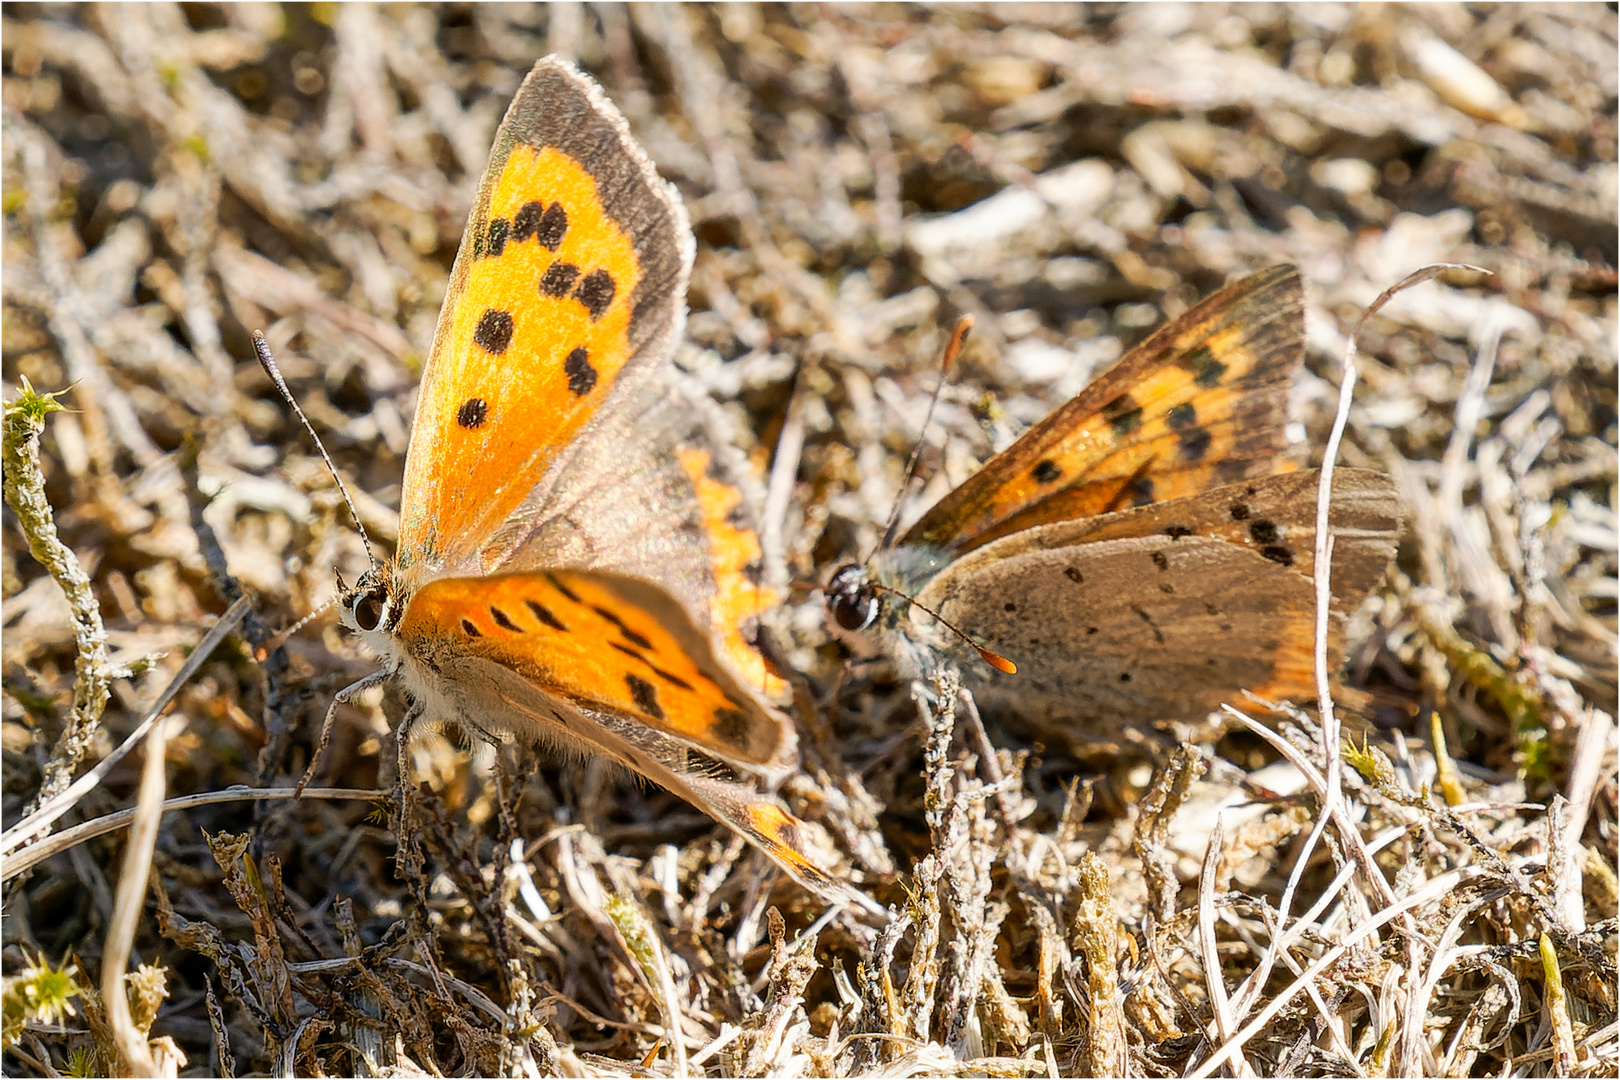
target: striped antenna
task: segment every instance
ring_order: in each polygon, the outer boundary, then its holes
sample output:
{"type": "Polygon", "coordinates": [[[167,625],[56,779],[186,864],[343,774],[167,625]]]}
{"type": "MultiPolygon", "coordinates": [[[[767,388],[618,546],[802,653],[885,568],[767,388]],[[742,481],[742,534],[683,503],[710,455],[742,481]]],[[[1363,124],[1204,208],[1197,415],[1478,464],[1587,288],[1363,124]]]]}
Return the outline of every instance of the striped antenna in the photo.
{"type": "Polygon", "coordinates": [[[263,331],[256,329],[253,333],[253,345],[258,361],[307,431],[328,468],[346,504],[350,510],[372,568],[381,565],[375,555],[354,503],[335,465],[310,422],[291,393],[274,359],[263,331]]]}

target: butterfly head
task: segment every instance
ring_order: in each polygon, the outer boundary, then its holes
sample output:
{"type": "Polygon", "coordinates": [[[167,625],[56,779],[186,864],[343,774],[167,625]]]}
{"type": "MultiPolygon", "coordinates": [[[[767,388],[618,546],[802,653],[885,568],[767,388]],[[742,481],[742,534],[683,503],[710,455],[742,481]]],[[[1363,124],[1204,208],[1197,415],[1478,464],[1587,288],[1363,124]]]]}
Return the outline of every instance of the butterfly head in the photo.
{"type": "MultiPolygon", "coordinates": [[[[836,635],[851,644],[887,636],[904,642],[908,635],[902,624],[910,609],[916,608],[946,633],[945,642],[955,641],[970,648],[992,667],[1006,674],[1016,674],[1016,664],[982,645],[975,638],[934,610],[916,601],[914,592],[881,582],[870,565],[848,564],[836,571],[826,588],[826,609],[836,635]]],[[[896,556],[909,556],[916,565],[937,568],[940,555],[915,549],[898,549],[883,554],[891,556],[883,562],[897,562],[896,556]]],[[[930,647],[919,640],[918,644],[925,652],[930,647]]]]}
{"type": "Polygon", "coordinates": [[[361,634],[370,645],[382,652],[388,651],[383,646],[399,622],[404,608],[400,592],[395,585],[391,567],[380,565],[367,570],[352,587],[346,587],[339,578],[339,598],[340,618],[346,627],[361,634]]]}
{"type": "Polygon", "coordinates": [[[839,629],[854,633],[869,631],[877,624],[881,608],[880,590],[868,567],[856,564],[848,564],[836,571],[826,589],[826,605],[829,616],[839,629]]]}

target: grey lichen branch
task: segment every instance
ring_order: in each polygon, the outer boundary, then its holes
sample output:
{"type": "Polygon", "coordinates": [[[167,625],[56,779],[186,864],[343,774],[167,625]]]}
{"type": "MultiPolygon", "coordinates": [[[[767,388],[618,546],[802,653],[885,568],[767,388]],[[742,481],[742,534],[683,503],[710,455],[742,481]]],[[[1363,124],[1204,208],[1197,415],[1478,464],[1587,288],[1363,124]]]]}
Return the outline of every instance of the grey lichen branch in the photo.
{"type": "Polygon", "coordinates": [[[52,750],[34,806],[68,786],[84,753],[94,739],[114,679],[131,677],[135,672],[110,661],[105,630],[92,584],[74,553],[58,538],[53,511],[46,497],[39,453],[39,439],[49,413],[64,408],[55,399],[67,391],[40,393],[23,376],[19,396],[4,404],[3,431],[4,497],[17,516],[33,557],[51,573],[66,595],[71,611],[77,655],[73,708],[67,724],[52,750]]]}

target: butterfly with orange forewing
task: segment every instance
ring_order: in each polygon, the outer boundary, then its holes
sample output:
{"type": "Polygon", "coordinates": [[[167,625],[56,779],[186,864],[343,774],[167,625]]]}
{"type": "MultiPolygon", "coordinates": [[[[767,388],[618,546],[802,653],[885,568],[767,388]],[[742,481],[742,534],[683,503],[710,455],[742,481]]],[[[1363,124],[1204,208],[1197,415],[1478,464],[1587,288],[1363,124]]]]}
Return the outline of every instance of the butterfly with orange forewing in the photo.
{"type": "Polygon", "coordinates": [[[340,599],[342,617],[387,667],[337,694],[339,703],[385,680],[397,680],[411,701],[405,731],[420,719],[455,724],[487,741],[520,737],[606,758],[683,797],[751,841],[803,883],[831,900],[873,909],[870,901],[820,867],[806,848],[802,824],[755,784],[781,781],[797,764],[794,728],[754,691],[771,680],[743,625],[775,600],[757,581],[758,542],[706,410],[680,393],[663,370],[682,333],[694,243],[681,201],[635,142],[623,118],[595,84],[566,61],[546,57],[527,76],[500,125],[456,261],[421,385],[406,463],[396,557],[367,571],[340,599]]]}
{"type": "MultiPolygon", "coordinates": [[[[1318,470],[1296,471],[1284,455],[1288,391],[1304,359],[1303,302],[1297,269],[1283,264],[1252,275],[1207,298],[1155,334],[938,502],[871,563],[838,568],[828,586],[828,611],[834,631],[892,655],[912,677],[950,664],[967,677],[979,700],[1060,746],[1110,725],[1192,717],[1234,700],[1244,688],[1270,700],[1302,697],[1314,692],[1314,544],[1318,470]]],[[[1399,507],[1391,478],[1374,470],[1336,470],[1329,516],[1333,539],[1330,654],[1341,655],[1344,618],[1383,576],[1399,529],[1399,507]]]]}

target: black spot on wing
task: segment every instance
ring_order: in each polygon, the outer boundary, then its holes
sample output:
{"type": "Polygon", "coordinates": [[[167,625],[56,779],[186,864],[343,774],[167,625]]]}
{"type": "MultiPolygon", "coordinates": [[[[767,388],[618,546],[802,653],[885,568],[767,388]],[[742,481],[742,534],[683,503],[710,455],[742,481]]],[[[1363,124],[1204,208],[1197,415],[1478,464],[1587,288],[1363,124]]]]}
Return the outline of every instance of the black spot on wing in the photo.
{"type": "Polygon", "coordinates": [[[578,604],[582,603],[577,593],[576,593],[553,574],[546,574],[547,579],[565,598],[574,603],[578,604]]]}
{"type": "Polygon", "coordinates": [[[1248,519],[1251,515],[1251,509],[1247,504],[1240,501],[1232,504],[1229,509],[1229,515],[1233,521],[1243,521],[1248,519]]]}
{"type": "Polygon", "coordinates": [[[468,636],[476,638],[483,636],[476,625],[466,618],[462,618],[460,622],[461,627],[468,636]]]}
{"type": "Polygon", "coordinates": [[[1157,645],[1165,645],[1165,637],[1161,630],[1157,627],[1152,618],[1145,610],[1138,606],[1132,604],[1130,609],[1151,629],[1157,645]]]}
{"type": "Polygon", "coordinates": [[[1156,551],[1151,553],[1151,560],[1160,572],[1168,571],[1169,567],[1169,562],[1167,557],[1163,551],[1156,551]]]}
{"type": "Polygon", "coordinates": [[[590,363],[587,349],[581,345],[570,352],[564,362],[564,370],[568,377],[568,388],[576,397],[581,397],[588,393],[597,385],[598,373],[590,363]]]}
{"type": "Polygon", "coordinates": [[[1194,534],[1195,530],[1188,526],[1179,524],[1174,524],[1164,528],[1164,534],[1173,539],[1177,539],[1194,534]]]}
{"type": "Polygon", "coordinates": [[[509,346],[513,337],[514,325],[512,316],[507,312],[491,308],[484,313],[475,329],[474,340],[479,346],[492,355],[501,355],[509,346]]]}
{"type": "Polygon", "coordinates": [[[489,221],[484,257],[497,257],[502,254],[511,230],[510,224],[506,219],[497,217],[489,221]]]}
{"type": "Polygon", "coordinates": [[[1031,475],[1038,483],[1049,484],[1061,478],[1062,470],[1053,462],[1049,460],[1041,460],[1031,471],[1031,475]]]}
{"type": "Polygon", "coordinates": [[[1067,568],[1063,571],[1065,577],[1077,584],[1082,584],[1084,581],[1084,574],[1078,569],[1072,566],[1067,568]]]}
{"type": "Polygon", "coordinates": [[[1295,559],[1294,550],[1282,545],[1269,545],[1262,548],[1260,553],[1266,558],[1283,566],[1293,566],[1295,559]]]}
{"type": "Polygon", "coordinates": [[[540,201],[531,201],[524,204],[513,217],[513,230],[512,237],[515,242],[521,242],[536,236],[545,209],[540,201]]]}
{"type": "Polygon", "coordinates": [[[594,605],[592,609],[600,617],[616,626],[633,645],[643,649],[652,649],[652,643],[644,636],[628,627],[618,615],[610,610],[594,605]]]}
{"type": "Polygon", "coordinates": [[[1166,423],[1172,430],[1183,431],[1196,425],[1198,421],[1196,406],[1190,402],[1184,402],[1173,407],[1166,413],[1166,423]]]}
{"type": "Polygon", "coordinates": [[[1179,433],[1180,453],[1184,460],[1195,463],[1201,461],[1207,453],[1212,442],[1212,437],[1209,431],[1201,427],[1192,427],[1179,433]]]}
{"type": "Polygon", "coordinates": [[[686,691],[694,690],[693,685],[681,677],[649,663],[651,670],[663,681],[686,691]]]}
{"type": "Polygon", "coordinates": [[[491,616],[498,625],[507,630],[515,632],[522,632],[520,627],[514,622],[510,618],[503,610],[492,605],[489,609],[491,616]]]}
{"type": "Polygon", "coordinates": [[[665,715],[659,702],[657,690],[654,685],[634,674],[626,673],[625,681],[635,705],[645,714],[656,720],[663,720],[665,715]]]}
{"type": "Polygon", "coordinates": [[[548,627],[563,632],[568,632],[568,627],[561,622],[550,610],[535,600],[527,599],[525,604],[538,621],[548,627]]]}
{"type": "Polygon", "coordinates": [[[593,321],[599,320],[611,304],[616,293],[616,285],[610,274],[604,270],[598,269],[588,274],[580,281],[573,294],[576,299],[585,306],[593,321]]]}
{"type": "Polygon", "coordinates": [[[1227,370],[1227,366],[1214,358],[1213,352],[1206,346],[1199,346],[1180,357],[1177,362],[1179,366],[1192,373],[1197,384],[1206,389],[1219,384],[1227,370]]]}
{"type": "Polygon", "coordinates": [[[1131,506],[1142,506],[1152,504],[1155,499],[1155,488],[1153,480],[1147,477],[1140,477],[1131,483],[1130,488],[1132,499],[1131,506]]]}
{"type": "Polygon", "coordinates": [[[555,261],[545,270],[540,279],[538,287],[541,294],[549,297],[560,298],[567,295],[578,278],[580,273],[577,266],[563,261],[555,261]]]}
{"type": "Polygon", "coordinates": [[[692,684],[680,676],[665,670],[652,663],[644,654],[629,646],[615,641],[611,641],[607,643],[617,651],[638,661],[661,680],[674,687],[690,692],[695,689],[692,684]]]}
{"type": "Polygon", "coordinates": [[[1111,424],[1116,435],[1123,436],[1140,426],[1143,411],[1128,392],[1119,396],[1102,407],[1102,416],[1111,424]]]}
{"type": "Polygon", "coordinates": [[[1218,385],[1224,377],[1227,371],[1227,366],[1221,362],[1211,359],[1207,365],[1197,373],[1195,381],[1202,387],[1207,389],[1218,385]]]}
{"type": "Polygon", "coordinates": [[[1274,522],[1264,519],[1252,521],[1249,527],[1249,534],[1255,542],[1262,545],[1274,545],[1280,540],[1280,531],[1274,522]]]}
{"type": "Polygon", "coordinates": [[[567,212],[560,203],[554,203],[546,208],[536,226],[535,235],[541,245],[555,252],[566,234],[568,226],[567,212]]]}
{"type": "Polygon", "coordinates": [[[481,426],[487,419],[488,409],[486,402],[480,398],[470,398],[462,404],[458,410],[456,418],[458,424],[462,427],[468,429],[475,429],[481,426]]]}

